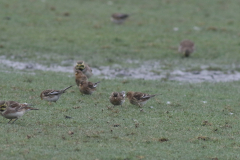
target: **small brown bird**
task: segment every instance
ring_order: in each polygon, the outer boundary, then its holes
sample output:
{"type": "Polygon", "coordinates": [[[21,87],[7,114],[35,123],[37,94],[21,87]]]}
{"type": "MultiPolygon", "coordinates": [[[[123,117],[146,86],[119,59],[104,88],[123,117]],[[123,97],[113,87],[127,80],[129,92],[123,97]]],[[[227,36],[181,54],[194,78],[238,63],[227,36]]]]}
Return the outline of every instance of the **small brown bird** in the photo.
{"type": "Polygon", "coordinates": [[[117,105],[121,105],[122,107],[122,105],[125,101],[125,91],[121,91],[123,92],[112,92],[111,97],[110,95],[109,100],[114,106],[117,105]]]}
{"type": "Polygon", "coordinates": [[[131,91],[129,93],[128,91],[126,95],[129,100],[131,104],[136,105],[140,107],[141,107],[145,104],[146,104],[149,99],[157,95],[151,95],[139,92],[135,92],[131,91]]]}
{"type": "Polygon", "coordinates": [[[42,92],[41,92],[40,96],[42,100],[45,100],[51,102],[56,102],[60,97],[64,92],[65,94],[65,91],[71,87],[73,86],[70,86],[62,90],[45,90],[42,92]]]}
{"type": "Polygon", "coordinates": [[[38,110],[38,109],[30,107],[29,108],[30,104],[24,103],[23,104],[13,101],[0,101],[0,114],[4,117],[11,120],[7,123],[9,123],[14,119],[15,119],[12,123],[12,124],[18,119],[24,115],[24,113],[30,110],[38,110]]]}
{"type": "Polygon", "coordinates": [[[195,43],[189,40],[183,40],[180,44],[180,45],[178,49],[178,51],[182,53],[185,57],[189,57],[191,53],[193,53],[195,49],[194,44],[195,43]]]}
{"type": "Polygon", "coordinates": [[[85,81],[81,81],[79,87],[80,92],[83,94],[89,94],[87,95],[91,94],[90,95],[95,91],[96,91],[96,88],[99,82],[94,83],[85,81]]]}
{"type": "Polygon", "coordinates": [[[75,70],[79,70],[83,72],[83,75],[84,73],[87,77],[88,78],[89,78],[93,75],[92,70],[89,66],[89,65],[85,63],[85,62],[81,60],[80,62],[79,60],[74,68],[74,72],[75,70]]]}
{"type": "Polygon", "coordinates": [[[117,24],[121,24],[130,16],[127,14],[115,13],[111,15],[111,21],[117,24]]]}
{"type": "Polygon", "coordinates": [[[88,79],[86,75],[84,74],[83,73],[81,70],[75,70],[75,81],[78,87],[81,81],[88,81],[88,79]]]}

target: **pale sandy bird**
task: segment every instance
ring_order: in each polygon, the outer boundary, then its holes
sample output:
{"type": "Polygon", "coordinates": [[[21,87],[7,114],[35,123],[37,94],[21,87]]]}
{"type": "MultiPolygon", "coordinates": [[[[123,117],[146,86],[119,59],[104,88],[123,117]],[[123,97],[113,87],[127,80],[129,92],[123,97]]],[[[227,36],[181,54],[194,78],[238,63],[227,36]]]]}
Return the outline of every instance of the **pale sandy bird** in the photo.
{"type": "Polygon", "coordinates": [[[86,94],[90,95],[97,90],[96,89],[96,88],[98,84],[99,83],[101,82],[91,83],[93,82],[82,81],[81,83],[80,81],[79,89],[82,94],[86,94]]]}
{"type": "Polygon", "coordinates": [[[129,100],[130,103],[134,105],[136,105],[140,107],[141,107],[145,104],[146,104],[149,99],[159,94],[151,95],[139,92],[135,92],[131,91],[129,93],[128,91],[126,95],[129,100]]]}
{"type": "Polygon", "coordinates": [[[127,14],[115,13],[111,15],[111,21],[117,24],[121,24],[130,16],[127,14]]]}
{"type": "Polygon", "coordinates": [[[125,91],[121,91],[123,92],[112,92],[111,97],[110,95],[109,100],[114,106],[117,105],[121,105],[122,107],[122,105],[125,101],[125,91]]]}
{"type": "Polygon", "coordinates": [[[65,94],[65,91],[71,87],[73,86],[70,86],[62,90],[45,90],[41,92],[40,97],[43,101],[44,100],[51,102],[56,102],[60,97],[64,92],[65,94]]]}
{"type": "Polygon", "coordinates": [[[189,57],[191,53],[193,53],[195,49],[194,44],[195,43],[189,40],[183,40],[180,44],[180,45],[178,49],[178,51],[182,53],[185,57],[189,57]]]}
{"type": "Polygon", "coordinates": [[[32,110],[38,110],[38,109],[30,107],[29,108],[30,104],[25,103],[21,103],[23,104],[13,101],[0,101],[0,114],[4,117],[11,120],[7,123],[10,123],[14,118],[15,120],[11,123],[15,123],[14,122],[25,114],[25,112],[32,110]]]}
{"type": "Polygon", "coordinates": [[[79,70],[75,70],[75,81],[78,87],[81,81],[88,81],[88,79],[86,75],[84,74],[83,73],[83,72],[79,70]]]}
{"type": "Polygon", "coordinates": [[[83,75],[84,73],[87,77],[88,78],[89,78],[93,75],[91,67],[89,67],[89,65],[85,63],[85,62],[81,60],[82,61],[78,61],[75,66],[74,68],[74,72],[75,70],[79,70],[83,72],[83,75]]]}

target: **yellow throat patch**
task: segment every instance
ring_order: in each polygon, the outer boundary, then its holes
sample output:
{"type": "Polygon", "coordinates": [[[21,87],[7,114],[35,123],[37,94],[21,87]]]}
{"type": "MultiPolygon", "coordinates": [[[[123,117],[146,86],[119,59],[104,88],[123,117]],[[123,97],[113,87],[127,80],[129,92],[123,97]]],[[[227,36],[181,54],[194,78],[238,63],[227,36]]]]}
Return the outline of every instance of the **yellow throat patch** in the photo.
{"type": "Polygon", "coordinates": [[[0,112],[6,111],[4,110],[8,107],[7,106],[5,102],[4,104],[0,106],[0,112]]]}

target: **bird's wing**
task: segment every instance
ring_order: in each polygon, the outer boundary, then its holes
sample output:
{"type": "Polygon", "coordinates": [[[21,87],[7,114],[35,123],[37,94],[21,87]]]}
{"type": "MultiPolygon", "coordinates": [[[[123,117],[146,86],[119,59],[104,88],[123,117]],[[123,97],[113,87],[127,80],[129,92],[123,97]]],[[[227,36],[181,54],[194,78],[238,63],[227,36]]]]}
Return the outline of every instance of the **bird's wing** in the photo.
{"type": "Polygon", "coordinates": [[[44,95],[48,96],[49,95],[57,95],[61,92],[58,90],[50,90],[50,91],[44,94],[44,95]]]}
{"type": "Polygon", "coordinates": [[[22,109],[22,107],[20,103],[13,101],[9,101],[8,104],[8,108],[9,110],[13,110],[18,111],[22,109]]]}

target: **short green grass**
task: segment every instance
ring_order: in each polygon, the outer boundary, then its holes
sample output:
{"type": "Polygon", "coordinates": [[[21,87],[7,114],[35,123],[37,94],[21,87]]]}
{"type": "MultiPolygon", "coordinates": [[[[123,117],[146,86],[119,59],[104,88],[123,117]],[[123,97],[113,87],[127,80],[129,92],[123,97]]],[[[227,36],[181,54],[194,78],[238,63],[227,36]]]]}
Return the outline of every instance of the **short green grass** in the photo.
{"type": "Polygon", "coordinates": [[[29,73],[21,74],[20,73],[14,74],[1,72],[1,80],[9,83],[3,83],[0,85],[1,93],[0,95],[2,100],[15,100],[21,102],[26,102],[34,104],[38,111],[30,111],[13,124],[7,124],[8,120],[2,117],[0,121],[0,144],[1,159],[100,159],[102,160],[113,159],[210,159],[216,157],[220,159],[239,159],[240,144],[239,133],[240,128],[239,123],[239,82],[223,83],[203,83],[193,84],[177,82],[167,82],[136,80],[104,80],[93,78],[92,81],[101,80],[97,92],[90,96],[82,96],[79,91],[76,85],[67,91],[56,103],[48,104],[48,102],[42,101],[39,96],[42,90],[49,89],[61,89],[69,85],[74,84],[74,78],[64,74],[47,72],[37,72],[34,75],[29,73]],[[113,91],[123,91],[140,91],[151,94],[158,93],[162,94],[152,99],[143,107],[143,111],[126,101],[122,107],[112,107],[108,100],[109,95],[113,91]],[[66,119],[65,116],[69,116],[73,119],[66,119]]]}
{"type": "MultiPolygon", "coordinates": [[[[91,81],[100,81],[97,92],[90,96],[82,96],[75,84],[73,74],[36,71],[22,71],[6,68],[0,65],[0,100],[12,100],[31,103],[41,110],[29,112],[11,126],[6,118],[0,117],[0,159],[76,159],[91,160],[95,159],[104,160],[169,159],[239,159],[240,144],[239,133],[239,82],[217,83],[190,83],[162,81],[150,81],[129,79],[125,80],[121,79],[107,80],[92,76],[91,81]],[[112,107],[108,100],[111,91],[139,91],[151,94],[159,93],[163,94],[150,100],[141,112],[139,107],[130,104],[127,100],[122,107],[112,107]],[[62,89],[70,85],[75,85],[55,103],[49,104],[45,101],[41,101],[39,95],[44,89],[62,89]],[[69,116],[73,118],[68,120],[64,117],[69,116]]],[[[61,61],[83,59],[94,67],[119,64],[125,67],[137,67],[132,64],[127,63],[126,60],[136,60],[141,64],[144,60],[157,61],[167,68],[186,68],[190,71],[201,69],[201,65],[208,65],[209,70],[238,69],[240,59],[239,48],[239,25],[239,14],[240,2],[236,0],[213,0],[209,1],[177,0],[133,0],[129,1],[113,0],[74,0],[68,1],[46,0],[27,0],[23,1],[13,0],[0,0],[0,56],[5,56],[13,61],[34,62],[46,65],[53,64],[61,65],[61,61]],[[184,39],[192,39],[196,44],[197,51],[188,59],[182,58],[176,53],[179,42],[184,39]],[[115,12],[130,13],[130,17],[123,26],[110,23],[110,15],[115,12]],[[200,28],[199,32],[194,30],[195,26],[200,28]],[[173,27],[178,27],[179,31],[173,31],[173,27]]]]}

